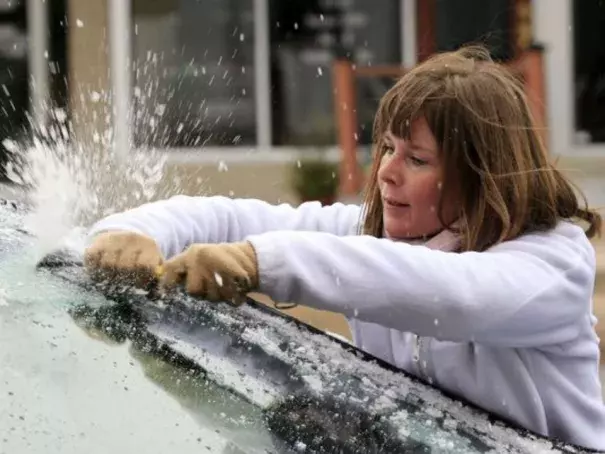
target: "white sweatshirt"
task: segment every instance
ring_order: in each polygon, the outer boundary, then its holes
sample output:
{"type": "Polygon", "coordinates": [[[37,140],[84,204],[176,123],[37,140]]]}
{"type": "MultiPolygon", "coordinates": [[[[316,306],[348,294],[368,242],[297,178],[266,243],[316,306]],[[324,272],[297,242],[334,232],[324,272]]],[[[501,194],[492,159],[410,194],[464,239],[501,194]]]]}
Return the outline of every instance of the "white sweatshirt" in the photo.
{"type": "Polygon", "coordinates": [[[581,228],[565,221],[549,232],[531,234],[500,244],[482,253],[449,253],[390,240],[357,235],[361,212],[359,206],[338,204],[324,208],[317,202],[306,203],[297,208],[287,205],[272,205],[258,200],[179,196],[109,216],[93,226],[90,235],[109,230],[133,230],[154,237],[167,259],[195,243],[214,243],[247,240],[253,244],[259,261],[260,290],[278,301],[293,301],[315,308],[343,313],[349,320],[356,346],[436,385],[538,433],[591,448],[605,449],[605,412],[599,378],[599,340],[594,329],[596,319],[592,313],[592,297],[595,275],[595,252],[581,228]]]}

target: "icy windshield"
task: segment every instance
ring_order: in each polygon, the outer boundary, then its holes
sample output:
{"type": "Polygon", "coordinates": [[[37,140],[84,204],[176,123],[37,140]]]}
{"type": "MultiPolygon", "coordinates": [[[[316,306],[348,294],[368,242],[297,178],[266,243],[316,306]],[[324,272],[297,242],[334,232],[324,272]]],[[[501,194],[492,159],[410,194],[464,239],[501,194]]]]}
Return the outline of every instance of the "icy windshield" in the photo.
{"type": "Polygon", "coordinates": [[[434,389],[373,362],[329,338],[252,304],[236,309],[224,304],[212,305],[181,296],[161,301],[130,290],[92,287],[76,259],[48,261],[44,267],[35,269],[34,238],[21,228],[21,207],[9,203],[0,206],[0,423],[0,452],[21,453],[85,453],[174,452],[182,453],[393,452],[561,452],[564,447],[509,428],[478,411],[442,395],[434,389]]]}
{"type": "Polygon", "coordinates": [[[0,425],[0,452],[13,453],[117,453],[136,452],[161,453],[238,452],[235,447],[246,447],[240,452],[264,452],[272,446],[268,432],[261,423],[260,409],[231,393],[227,393],[200,374],[194,374],[134,345],[132,341],[117,339],[109,333],[81,323],[67,310],[81,304],[100,305],[109,304],[103,297],[71,285],[47,272],[34,270],[30,238],[17,232],[15,223],[3,213],[0,271],[1,294],[0,305],[0,425]]]}

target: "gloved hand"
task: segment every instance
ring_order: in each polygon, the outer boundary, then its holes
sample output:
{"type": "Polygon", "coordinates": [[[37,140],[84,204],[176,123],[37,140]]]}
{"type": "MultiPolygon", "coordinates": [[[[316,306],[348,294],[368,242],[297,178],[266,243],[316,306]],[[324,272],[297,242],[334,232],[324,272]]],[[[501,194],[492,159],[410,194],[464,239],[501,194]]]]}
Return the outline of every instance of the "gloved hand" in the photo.
{"type": "Polygon", "coordinates": [[[248,242],[241,242],[237,243],[205,244],[193,244],[187,250],[164,263],[162,276],[160,280],[161,288],[170,289],[182,284],[188,294],[206,299],[210,301],[225,301],[234,303],[238,305],[245,302],[247,293],[258,287],[258,268],[256,254],[252,245],[248,242]]]}
{"type": "Polygon", "coordinates": [[[142,288],[146,288],[157,281],[156,270],[164,261],[162,254],[156,242],[150,237],[137,233],[125,231],[104,232],[95,237],[92,243],[85,251],[84,262],[85,268],[94,280],[102,280],[109,279],[113,281],[142,288]]]}

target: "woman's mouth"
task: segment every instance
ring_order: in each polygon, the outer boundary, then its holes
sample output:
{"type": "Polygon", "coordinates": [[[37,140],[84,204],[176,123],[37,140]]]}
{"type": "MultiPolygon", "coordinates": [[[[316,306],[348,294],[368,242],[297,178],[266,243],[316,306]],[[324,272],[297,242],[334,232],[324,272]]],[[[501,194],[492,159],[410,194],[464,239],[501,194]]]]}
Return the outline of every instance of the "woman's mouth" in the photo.
{"type": "Polygon", "coordinates": [[[384,205],[391,208],[402,208],[409,207],[409,204],[403,203],[392,199],[386,198],[384,198],[383,201],[384,205]]]}

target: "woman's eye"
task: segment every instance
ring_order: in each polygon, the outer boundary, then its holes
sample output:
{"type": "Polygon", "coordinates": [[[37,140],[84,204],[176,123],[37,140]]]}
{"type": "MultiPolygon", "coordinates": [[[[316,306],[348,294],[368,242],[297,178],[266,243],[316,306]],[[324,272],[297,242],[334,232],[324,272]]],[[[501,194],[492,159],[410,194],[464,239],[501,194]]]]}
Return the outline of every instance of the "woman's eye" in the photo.
{"type": "Polygon", "coordinates": [[[427,161],[424,160],[414,156],[410,156],[409,159],[412,164],[416,166],[422,166],[427,164],[427,161]]]}
{"type": "Polygon", "coordinates": [[[392,155],[395,151],[394,147],[391,145],[385,145],[387,144],[383,145],[383,149],[384,153],[388,155],[392,155]]]}

